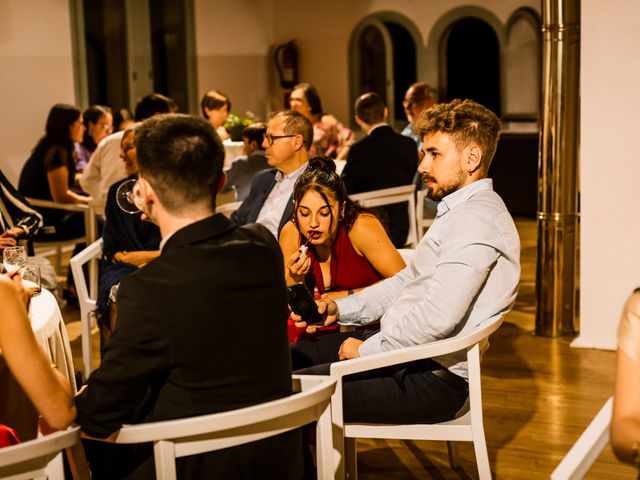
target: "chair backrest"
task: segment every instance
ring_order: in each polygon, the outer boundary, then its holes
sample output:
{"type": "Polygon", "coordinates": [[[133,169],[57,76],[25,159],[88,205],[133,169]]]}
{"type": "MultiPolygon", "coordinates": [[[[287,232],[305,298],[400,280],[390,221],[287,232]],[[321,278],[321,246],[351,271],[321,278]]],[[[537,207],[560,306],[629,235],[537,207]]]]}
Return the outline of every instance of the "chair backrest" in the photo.
{"type": "Polygon", "coordinates": [[[371,208],[399,203],[407,202],[409,222],[409,230],[405,244],[413,248],[417,247],[418,240],[416,230],[416,218],[415,187],[414,183],[402,186],[383,189],[355,194],[349,196],[351,200],[357,202],[364,207],[371,208]]]}
{"type": "Polygon", "coordinates": [[[82,341],[83,378],[86,379],[92,371],[92,351],[91,332],[94,324],[93,319],[93,312],[96,307],[97,283],[97,278],[93,278],[90,271],[90,281],[88,286],[84,273],[83,265],[92,260],[98,258],[102,255],[103,245],[101,237],[72,258],[70,259],[70,265],[78,297],[80,312],[82,341]]]}
{"type": "Polygon", "coordinates": [[[582,479],[609,441],[609,427],[611,422],[613,397],[610,397],[597,414],[583,433],[551,475],[552,480],[570,480],[582,479]]]}
{"type": "Polygon", "coordinates": [[[227,217],[230,217],[232,213],[236,211],[240,206],[242,203],[242,201],[236,201],[238,202],[233,202],[225,203],[221,205],[218,205],[215,211],[215,213],[221,213],[227,217]]]}
{"type": "Polygon", "coordinates": [[[114,442],[122,444],[153,442],[157,477],[168,479],[176,478],[175,463],[176,458],[208,452],[244,444],[280,434],[318,420],[317,434],[318,478],[328,478],[333,476],[333,462],[331,448],[331,428],[330,399],[335,390],[337,378],[325,376],[293,376],[293,391],[301,391],[290,396],[261,404],[225,412],[175,420],[123,426],[116,435],[114,442]]]}
{"type": "Polygon", "coordinates": [[[50,464],[61,451],[77,443],[80,435],[80,427],[74,427],[67,430],[57,432],[32,440],[12,446],[0,449],[0,478],[12,480],[45,477],[50,474],[56,478],[64,478],[62,462],[58,462],[55,472],[51,472],[51,467],[47,468],[50,464]]]}

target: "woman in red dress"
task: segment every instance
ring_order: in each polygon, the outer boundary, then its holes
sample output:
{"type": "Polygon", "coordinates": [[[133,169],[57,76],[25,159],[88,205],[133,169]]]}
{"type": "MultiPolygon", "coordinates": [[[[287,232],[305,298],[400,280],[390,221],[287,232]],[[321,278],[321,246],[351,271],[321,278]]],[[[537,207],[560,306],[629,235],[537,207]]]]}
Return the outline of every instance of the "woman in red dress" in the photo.
{"type": "MultiPolygon", "coordinates": [[[[286,284],[304,283],[316,297],[333,299],[345,296],[393,275],[405,267],[404,261],[390,240],[379,218],[372,212],[359,206],[348,198],[344,184],[335,170],[335,163],[329,157],[312,157],[307,168],[296,182],[293,195],[294,205],[294,218],[283,227],[279,242],[284,255],[286,284]]],[[[289,341],[297,341],[304,330],[296,327],[289,318],[289,341]]],[[[327,327],[332,331],[339,327],[335,326],[327,327]]]]}

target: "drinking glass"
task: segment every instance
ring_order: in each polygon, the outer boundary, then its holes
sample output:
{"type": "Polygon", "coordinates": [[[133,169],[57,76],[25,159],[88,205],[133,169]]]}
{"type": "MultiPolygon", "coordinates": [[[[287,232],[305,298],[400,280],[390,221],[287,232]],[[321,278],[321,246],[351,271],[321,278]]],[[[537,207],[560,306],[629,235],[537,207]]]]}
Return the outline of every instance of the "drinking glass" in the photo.
{"type": "Polygon", "coordinates": [[[41,293],[41,277],[40,266],[36,264],[27,264],[24,268],[21,273],[22,277],[23,285],[31,297],[35,296],[41,293]]]}
{"type": "Polygon", "coordinates": [[[141,211],[143,211],[144,201],[140,192],[139,186],[136,179],[129,179],[121,184],[116,191],[116,200],[119,207],[125,212],[131,214],[135,214],[141,211]]]}
{"type": "Polygon", "coordinates": [[[14,247],[9,247],[4,249],[3,256],[3,264],[6,272],[11,273],[15,272],[27,265],[27,253],[25,247],[21,246],[14,247]]]}

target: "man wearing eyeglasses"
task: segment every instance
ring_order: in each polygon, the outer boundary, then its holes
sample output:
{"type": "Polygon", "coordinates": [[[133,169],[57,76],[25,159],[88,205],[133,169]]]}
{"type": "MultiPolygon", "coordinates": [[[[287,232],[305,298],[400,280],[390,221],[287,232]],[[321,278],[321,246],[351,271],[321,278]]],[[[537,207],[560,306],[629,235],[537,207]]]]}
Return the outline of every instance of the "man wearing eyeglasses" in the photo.
{"type": "Polygon", "coordinates": [[[295,182],[306,167],[309,159],[309,150],[313,140],[313,128],[309,120],[300,113],[290,110],[277,112],[269,121],[262,146],[266,151],[267,162],[272,168],[257,173],[252,182],[249,194],[245,199],[239,209],[233,213],[231,218],[240,225],[251,223],[260,223],[269,229],[277,239],[281,229],[291,216],[293,209],[292,193],[295,182]]]}
{"type": "Polygon", "coordinates": [[[416,142],[419,151],[422,142],[418,135],[414,132],[414,123],[419,118],[422,111],[432,107],[438,102],[437,91],[432,87],[426,83],[422,82],[417,82],[410,86],[406,93],[403,101],[403,105],[409,124],[402,130],[401,134],[411,138],[416,142]]]}

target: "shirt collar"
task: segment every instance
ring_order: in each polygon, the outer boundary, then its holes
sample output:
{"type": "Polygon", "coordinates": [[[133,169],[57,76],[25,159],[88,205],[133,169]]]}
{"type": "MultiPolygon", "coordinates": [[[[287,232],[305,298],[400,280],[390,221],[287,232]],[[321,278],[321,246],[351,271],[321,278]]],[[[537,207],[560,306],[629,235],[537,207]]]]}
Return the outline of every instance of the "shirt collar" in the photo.
{"type": "Polygon", "coordinates": [[[290,179],[294,180],[298,178],[306,168],[308,166],[308,162],[305,162],[303,165],[294,171],[287,175],[278,170],[277,170],[275,178],[276,182],[281,182],[284,180],[290,179]]]}
{"type": "Polygon", "coordinates": [[[483,191],[493,191],[492,183],[492,179],[488,178],[483,178],[485,179],[478,180],[444,197],[437,207],[437,217],[441,216],[452,209],[459,204],[466,201],[477,193],[483,191]]]}

